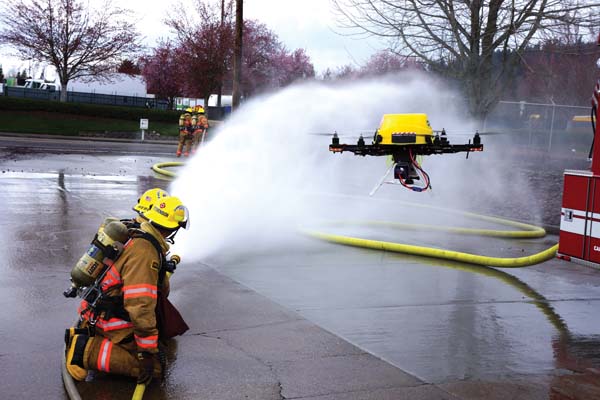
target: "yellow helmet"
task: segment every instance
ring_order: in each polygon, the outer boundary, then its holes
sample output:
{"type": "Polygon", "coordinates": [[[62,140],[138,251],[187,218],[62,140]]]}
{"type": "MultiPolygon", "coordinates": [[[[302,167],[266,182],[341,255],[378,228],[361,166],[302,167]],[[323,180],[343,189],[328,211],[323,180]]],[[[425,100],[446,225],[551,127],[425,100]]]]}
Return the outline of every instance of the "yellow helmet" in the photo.
{"type": "Polygon", "coordinates": [[[148,219],[153,224],[166,229],[173,230],[182,227],[186,230],[189,224],[189,214],[187,209],[183,204],[180,199],[174,196],[168,196],[154,203],[153,204],[150,210],[144,213],[144,217],[148,219]]]}
{"type": "Polygon", "coordinates": [[[154,188],[146,191],[142,195],[138,200],[137,204],[132,209],[142,215],[146,212],[150,210],[151,206],[156,202],[170,195],[167,192],[159,188],[154,188]]]}
{"type": "Polygon", "coordinates": [[[188,113],[193,113],[194,109],[193,111],[193,108],[189,107],[185,109],[185,112],[188,113]]]}

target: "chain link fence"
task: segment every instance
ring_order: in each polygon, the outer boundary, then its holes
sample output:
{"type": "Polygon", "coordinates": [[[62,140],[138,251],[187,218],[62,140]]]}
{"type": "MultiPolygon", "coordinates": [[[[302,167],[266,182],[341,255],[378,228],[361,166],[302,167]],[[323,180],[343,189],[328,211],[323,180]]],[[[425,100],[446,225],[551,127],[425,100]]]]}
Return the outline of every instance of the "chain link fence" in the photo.
{"type": "MultiPolygon", "coordinates": [[[[150,108],[164,110],[168,110],[168,101],[139,96],[116,95],[95,93],[78,92],[68,91],[67,96],[67,102],[107,105],[130,107],[150,108]]],[[[58,101],[60,97],[60,92],[47,90],[18,87],[8,86],[4,86],[4,95],[13,97],[26,98],[40,100],[47,100],[58,101]]]]}
{"type": "Polygon", "coordinates": [[[505,139],[512,145],[523,145],[552,152],[568,151],[573,152],[588,152],[592,142],[593,134],[591,115],[591,107],[551,104],[534,103],[524,102],[500,101],[496,108],[490,113],[484,122],[484,131],[491,132],[505,133],[505,139]]]}

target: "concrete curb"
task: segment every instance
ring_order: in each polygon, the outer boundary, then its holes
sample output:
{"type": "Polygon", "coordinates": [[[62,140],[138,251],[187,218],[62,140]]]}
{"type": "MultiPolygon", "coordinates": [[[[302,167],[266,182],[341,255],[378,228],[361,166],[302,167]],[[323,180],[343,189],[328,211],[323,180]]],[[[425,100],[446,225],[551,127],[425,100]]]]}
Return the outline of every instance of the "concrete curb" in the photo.
{"type": "Polygon", "coordinates": [[[139,139],[113,138],[109,137],[75,136],[56,135],[46,134],[20,133],[4,132],[0,132],[0,137],[30,138],[56,139],[59,140],[82,140],[93,141],[116,142],[138,143],[151,144],[177,144],[177,138],[169,139],[171,140],[155,139],[148,139],[143,141],[139,139]]]}

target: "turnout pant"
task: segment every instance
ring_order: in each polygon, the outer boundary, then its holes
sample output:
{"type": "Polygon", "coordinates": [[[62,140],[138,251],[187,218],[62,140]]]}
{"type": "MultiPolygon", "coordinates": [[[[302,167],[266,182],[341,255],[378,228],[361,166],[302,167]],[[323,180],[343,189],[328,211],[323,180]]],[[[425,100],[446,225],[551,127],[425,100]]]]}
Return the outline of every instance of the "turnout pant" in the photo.
{"type": "Polygon", "coordinates": [[[180,131],[179,137],[179,141],[177,151],[177,155],[180,155],[185,146],[185,153],[189,153],[191,150],[193,142],[193,135],[188,133],[187,131],[180,131]]]}
{"type": "MultiPolygon", "coordinates": [[[[110,339],[97,335],[89,338],[84,355],[84,368],[109,373],[134,377],[138,377],[139,373],[139,362],[136,355],[137,348],[134,340],[124,343],[113,343],[110,339]]],[[[156,361],[154,367],[154,378],[161,378],[161,367],[160,362],[156,361]]]]}

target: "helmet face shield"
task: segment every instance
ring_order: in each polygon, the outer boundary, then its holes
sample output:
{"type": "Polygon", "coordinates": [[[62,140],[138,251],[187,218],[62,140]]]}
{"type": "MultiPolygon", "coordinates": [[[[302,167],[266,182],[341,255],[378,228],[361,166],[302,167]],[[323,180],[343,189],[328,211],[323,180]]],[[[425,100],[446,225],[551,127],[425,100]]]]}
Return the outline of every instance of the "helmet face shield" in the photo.
{"type": "Polygon", "coordinates": [[[178,222],[180,227],[185,228],[183,229],[188,229],[190,225],[189,216],[189,212],[187,208],[183,205],[180,205],[175,208],[173,215],[174,220],[178,222]]]}

